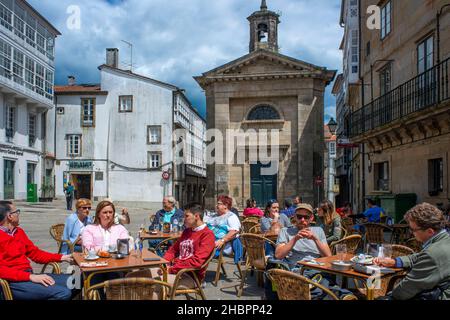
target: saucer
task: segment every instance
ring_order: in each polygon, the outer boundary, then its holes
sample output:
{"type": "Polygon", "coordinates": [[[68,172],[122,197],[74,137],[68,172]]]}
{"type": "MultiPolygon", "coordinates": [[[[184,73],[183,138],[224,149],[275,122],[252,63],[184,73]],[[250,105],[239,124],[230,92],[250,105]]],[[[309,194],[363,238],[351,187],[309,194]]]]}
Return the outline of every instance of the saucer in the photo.
{"type": "Polygon", "coordinates": [[[99,259],[100,257],[97,255],[94,257],[85,256],[84,260],[85,259],[87,261],[94,261],[99,259]]]}

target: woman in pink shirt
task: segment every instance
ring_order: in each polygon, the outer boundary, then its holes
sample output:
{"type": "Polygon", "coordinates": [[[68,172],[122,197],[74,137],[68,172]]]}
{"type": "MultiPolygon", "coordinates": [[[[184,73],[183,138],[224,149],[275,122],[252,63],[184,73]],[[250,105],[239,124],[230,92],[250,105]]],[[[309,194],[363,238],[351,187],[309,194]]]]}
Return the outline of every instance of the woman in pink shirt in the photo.
{"type": "Polygon", "coordinates": [[[94,223],[85,227],[81,238],[83,247],[89,250],[104,251],[109,251],[110,247],[116,247],[118,239],[129,239],[129,234],[123,225],[115,225],[114,222],[115,208],[112,202],[108,201],[102,201],[97,205],[94,223]]]}
{"type": "Polygon", "coordinates": [[[243,215],[246,217],[254,216],[259,217],[263,217],[264,215],[263,211],[260,209],[256,207],[256,200],[254,199],[248,199],[247,201],[247,205],[246,209],[244,209],[243,215]]]}

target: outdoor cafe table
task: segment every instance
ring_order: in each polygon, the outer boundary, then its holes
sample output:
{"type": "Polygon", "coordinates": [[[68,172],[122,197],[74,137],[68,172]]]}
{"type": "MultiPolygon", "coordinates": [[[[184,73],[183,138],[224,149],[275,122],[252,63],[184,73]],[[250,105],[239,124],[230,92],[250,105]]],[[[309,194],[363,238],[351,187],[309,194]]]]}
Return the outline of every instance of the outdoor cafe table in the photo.
{"type": "Polygon", "coordinates": [[[142,240],[162,240],[170,238],[180,238],[182,233],[183,232],[171,233],[164,233],[160,231],[159,231],[155,234],[150,233],[146,231],[142,231],[139,233],[141,241],[142,240]]]}
{"type": "MultiPolygon", "coordinates": [[[[374,300],[374,285],[369,284],[371,280],[372,275],[367,274],[358,272],[352,269],[348,271],[339,271],[332,268],[331,262],[339,260],[337,256],[328,257],[315,259],[318,263],[322,263],[325,265],[317,265],[302,261],[297,263],[302,266],[300,273],[303,275],[304,269],[312,269],[331,274],[339,275],[344,277],[357,279],[365,283],[367,290],[367,300],[374,300]]],[[[386,277],[390,277],[394,275],[398,275],[404,273],[403,269],[389,268],[395,271],[395,273],[383,274],[380,275],[382,279],[386,277]]],[[[348,261],[355,256],[352,254],[346,254],[343,260],[348,261]]]]}
{"type": "MultiPolygon", "coordinates": [[[[84,254],[75,252],[73,256],[75,262],[79,267],[84,279],[84,293],[88,290],[91,285],[91,281],[94,276],[101,273],[118,272],[137,270],[140,270],[155,267],[161,267],[169,263],[168,261],[147,250],[142,250],[142,257],[136,257],[133,250],[130,254],[123,259],[103,258],[93,261],[84,260],[84,254]],[[109,265],[94,267],[81,267],[81,263],[88,263],[91,262],[107,262],[109,265]],[[143,258],[158,258],[158,261],[144,261],[143,258]]],[[[163,281],[167,281],[167,268],[162,268],[163,272],[163,281]]]]}

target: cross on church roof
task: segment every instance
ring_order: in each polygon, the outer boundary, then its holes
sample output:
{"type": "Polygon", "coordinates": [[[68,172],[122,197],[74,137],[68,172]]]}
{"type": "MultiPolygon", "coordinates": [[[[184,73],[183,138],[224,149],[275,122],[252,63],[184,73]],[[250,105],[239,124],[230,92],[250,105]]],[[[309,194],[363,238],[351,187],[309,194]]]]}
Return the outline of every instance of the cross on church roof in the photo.
{"type": "Polygon", "coordinates": [[[260,9],[263,10],[267,10],[268,8],[267,7],[266,0],[262,0],[260,9]]]}

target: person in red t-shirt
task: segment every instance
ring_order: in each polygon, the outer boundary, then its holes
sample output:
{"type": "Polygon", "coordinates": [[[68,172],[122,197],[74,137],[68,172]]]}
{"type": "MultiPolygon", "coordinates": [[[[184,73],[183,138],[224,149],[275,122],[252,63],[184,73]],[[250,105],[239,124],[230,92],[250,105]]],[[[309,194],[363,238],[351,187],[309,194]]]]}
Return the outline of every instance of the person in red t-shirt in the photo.
{"type": "MultiPolygon", "coordinates": [[[[173,284],[176,275],[180,270],[188,268],[200,268],[207,260],[211,256],[212,252],[215,248],[215,238],[214,234],[203,221],[203,217],[204,211],[201,205],[197,203],[191,203],[184,208],[184,219],[185,229],[179,239],[169,249],[164,255],[164,259],[170,262],[168,269],[168,282],[173,284]]],[[[200,281],[203,281],[206,273],[206,269],[202,269],[197,272],[200,281]]],[[[188,281],[192,284],[191,279],[182,279],[181,282],[188,281]]],[[[159,276],[154,275],[154,269],[151,269],[155,279],[159,276]]],[[[161,270],[157,270],[160,277],[162,273],[161,270]]]]}
{"type": "Polygon", "coordinates": [[[41,264],[47,264],[51,262],[73,262],[72,255],[52,254],[41,250],[32,243],[23,230],[19,227],[19,218],[20,212],[11,201],[0,201],[0,278],[9,282],[10,289],[15,300],[68,300],[72,297],[74,292],[69,287],[69,281],[70,275],[56,275],[34,274],[29,260],[41,264]]]}
{"type": "Polygon", "coordinates": [[[247,201],[247,205],[243,212],[244,217],[249,217],[253,216],[258,217],[260,218],[264,216],[264,212],[256,206],[256,200],[254,199],[248,199],[247,201]]]}
{"type": "Polygon", "coordinates": [[[336,211],[341,217],[342,218],[347,217],[352,214],[351,204],[348,202],[346,202],[344,206],[345,207],[337,208],[336,211]]]}

